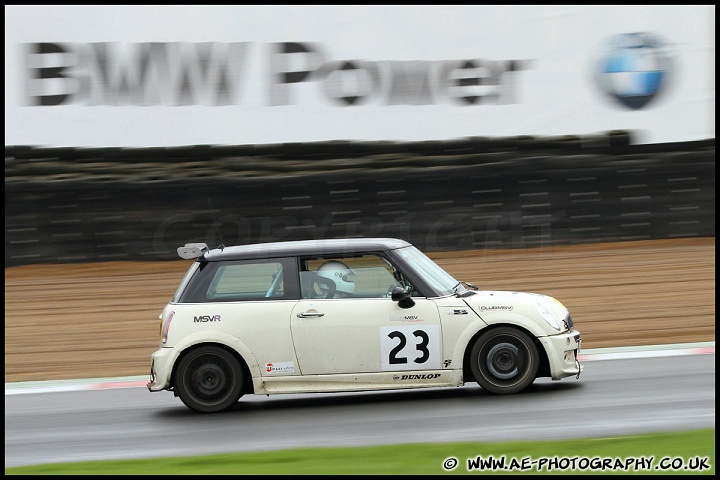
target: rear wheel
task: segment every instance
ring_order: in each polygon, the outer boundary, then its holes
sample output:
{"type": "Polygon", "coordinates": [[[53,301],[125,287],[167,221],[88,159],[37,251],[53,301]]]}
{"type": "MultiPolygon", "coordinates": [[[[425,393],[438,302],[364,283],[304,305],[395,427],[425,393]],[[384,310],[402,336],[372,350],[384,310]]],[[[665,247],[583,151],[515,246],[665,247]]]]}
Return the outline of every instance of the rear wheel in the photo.
{"type": "Polygon", "coordinates": [[[534,382],[539,368],[539,355],[538,350],[532,338],[524,332],[518,329],[510,327],[500,327],[487,332],[477,339],[471,350],[470,365],[474,378],[483,389],[496,394],[511,394],[519,392],[525,389],[534,382]]]}
{"type": "Polygon", "coordinates": [[[237,403],[242,394],[243,380],[243,373],[240,363],[231,353],[224,349],[216,346],[201,346],[186,354],[177,366],[175,388],[178,395],[183,403],[193,410],[204,413],[220,412],[237,403]]]}

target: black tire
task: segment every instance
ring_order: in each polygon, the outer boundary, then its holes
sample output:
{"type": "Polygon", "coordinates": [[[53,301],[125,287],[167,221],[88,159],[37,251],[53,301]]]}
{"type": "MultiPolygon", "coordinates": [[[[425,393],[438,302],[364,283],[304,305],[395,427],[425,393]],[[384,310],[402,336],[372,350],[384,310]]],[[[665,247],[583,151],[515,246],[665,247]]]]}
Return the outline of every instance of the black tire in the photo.
{"type": "Polygon", "coordinates": [[[473,345],[469,360],[472,373],[476,381],[484,390],[496,394],[513,394],[524,390],[534,382],[538,371],[540,359],[537,347],[532,338],[522,331],[511,327],[501,327],[490,330],[479,337],[473,345]]]}
{"type": "Polygon", "coordinates": [[[223,411],[236,403],[242,395],[243,381],[243,373],[240,363],[228,350],[215,346],[201,346],[184,355],[178,365],[175,376],[175,388],[178,395],[184,404],[191,409],[203,413],[213,413],[223,411]]]}

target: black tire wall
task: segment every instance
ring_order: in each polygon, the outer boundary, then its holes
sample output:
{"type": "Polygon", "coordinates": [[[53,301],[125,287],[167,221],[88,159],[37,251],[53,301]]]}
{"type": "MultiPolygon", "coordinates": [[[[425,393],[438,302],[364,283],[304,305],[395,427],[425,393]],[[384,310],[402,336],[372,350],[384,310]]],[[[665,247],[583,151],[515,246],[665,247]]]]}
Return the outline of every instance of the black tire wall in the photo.
{"type": "Polygon", "coordinates": [[[612,132],[605,136],[586,138],[568,136],[554,139],[525,137],[502,139],[475,138],[444,142],[333,142],[248,146],[202,146],[142,149],[105,149],[6,147],[5,153],[5,267],[43,263],[76,263],[125,260],[176,260],[176,248],[188,242],[207,242],[210,247],[270,241],[357,236],[382,236],[404,238],[427,252],[493,248],[528,248],[553,245],[715,236],[715,140],[674,144],[632,145],[624,132],[612,132]]]}

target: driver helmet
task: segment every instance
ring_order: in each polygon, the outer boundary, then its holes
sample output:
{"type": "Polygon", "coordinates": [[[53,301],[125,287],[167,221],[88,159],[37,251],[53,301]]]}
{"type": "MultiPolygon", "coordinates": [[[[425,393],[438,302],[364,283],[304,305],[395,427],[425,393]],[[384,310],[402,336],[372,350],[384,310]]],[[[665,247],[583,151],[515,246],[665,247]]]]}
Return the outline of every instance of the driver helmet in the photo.
{"type": "Polygon", "coordinates": [[[341,294],[352,295],[355,291],[355,283],[349,278],[355,274],[355,271],[345,264],[339,261],[332,260],[324,263],[317,271],[318,275],[333,280],[336,285],[336,292],[341,294]]]}

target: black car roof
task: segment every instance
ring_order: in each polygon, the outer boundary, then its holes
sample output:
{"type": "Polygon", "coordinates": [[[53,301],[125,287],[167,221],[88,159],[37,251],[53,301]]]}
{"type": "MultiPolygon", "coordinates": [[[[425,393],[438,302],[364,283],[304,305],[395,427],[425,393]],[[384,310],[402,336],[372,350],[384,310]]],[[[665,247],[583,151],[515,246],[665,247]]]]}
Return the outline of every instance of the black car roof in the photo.
{"type": "Polygon", "coordinates": [[[290,256],[321,255],[329,255],[384,251],[410,246],[411,244],[404,240],[392,238],[342,238],[338,239],[329,239],[290,241],[262,243],[232,246],[210,250],[200,260],[215,262],[216,261],[283,257],[290,256]]]}

